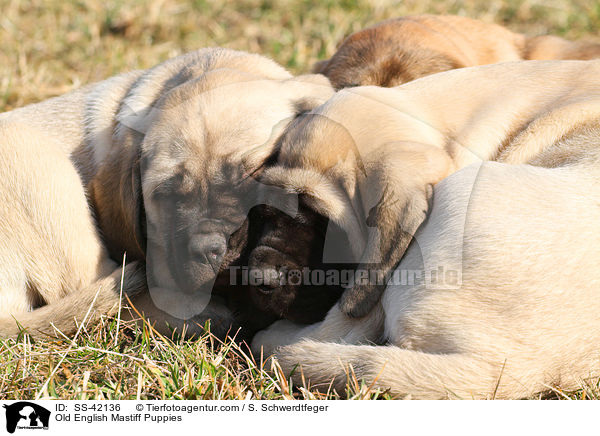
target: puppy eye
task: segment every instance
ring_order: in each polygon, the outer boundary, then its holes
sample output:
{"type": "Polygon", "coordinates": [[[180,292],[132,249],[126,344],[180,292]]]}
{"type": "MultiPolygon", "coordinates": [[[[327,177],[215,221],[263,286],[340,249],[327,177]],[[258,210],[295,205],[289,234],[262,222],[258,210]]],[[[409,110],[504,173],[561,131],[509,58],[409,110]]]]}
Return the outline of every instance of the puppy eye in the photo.
{"type": "Polygon", "coordinates": [[[171,183],[167,182],[163,182],[155,187],[151,192],[151,198],[159,200],[163,198],[172,196],[173,192],[172,188],[173,188],[171,183]]]}

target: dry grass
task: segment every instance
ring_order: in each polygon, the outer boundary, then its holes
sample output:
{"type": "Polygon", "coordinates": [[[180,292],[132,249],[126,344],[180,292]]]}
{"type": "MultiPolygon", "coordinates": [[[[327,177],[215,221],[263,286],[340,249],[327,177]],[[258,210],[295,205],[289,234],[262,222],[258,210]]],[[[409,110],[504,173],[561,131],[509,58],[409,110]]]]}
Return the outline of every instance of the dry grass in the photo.
{"type": "MultiPolygon", "coordinates": [[[[338,399],[335,393],[320,393],[307,386],[293,386],[277,366],[252,357],[245,344],[239,345],[232,341],[223,343],[208,333],[195,341],[172,340],[160,335],[147,326],[141,328],[125,323],[117,332],[115,319],[106,318],[100,324],[86,328],[73,340],[47,340],[33,342],[28,335],[18,340],[0,340],[0,399],[43,399],[50,398],[73,399],[338,399]]],[[[345,395],[351,399],[388,398],[385,394],[373,390],[350,376],[345,395]]]]}
{"type": "MultiPolygon", "coordinates": [[[[319,392],[306,383],[294,385],[271,360],[266,361],[260,356],[252,356],[245,344],[238,344],[233,341],[221,342],[209,333],[196,340],[187,341],[167,338],[157,333],[147,325],[141,326],[123,322],[117,330],[117,320],[105,317],[99,324],[85,327],[72,339],[58,340],[54,339],[33,341],[27,334],[17,340],[0,340],[0,400],[27,399],[49,399],[54,398],[78,400],[166,399],[207,400],[257,399],[262,400],[287,399],[319,400],[340,398],[339,394],[331,391],[319,392]]],[[[392,399],[391,395],[356,379],[352,370],[347,373],[346,387],[343,398],[354,400],[392,399]]],[[[579,390],[571,392],[551,390],[538,399],[600,399],[600,384],[585,382],[579,390]]]]}
{"type": "MultiPolygon", "coordinates": [[[[66,92],[83,84],[99,80],[126,70],[149,67],[178,54],[205,46],[222,46],[266,54],[296,73],[308,71],[315,61],[330,56],[343,36],[383,19],[415,13],[453,13],[498,23],[529,35],[552,33],[572,39],[594,37],[600,23],[600,3],[584,0],[507,0],[503,1],[473,0],[408,0],[402,1],[352,0],[313,2],[298,0],[179,1],[175,0],[127,1],[0,0],[0,112],[66,92]]],[[[126,327],[117,335],[114,320],[107,319],[102,324],[83,331],[76,341],[0,341],[0,399],[55,397],[68,399],[179,398],[225,399],[244,398],[335,398],[335,394],[321,395],[306,388],[291,387],[281,374],[267,372],[241,348],[232,343],[219,344],[209,335],[193,342],[177,342],[156,335],[151,330],[126,327]]],[[[552,396],[558,398],[600,398],[598,386],[586,386],[574,393],[555,392],[552,396]]],[[[386,398],[351,379],[347,393],[352,398],[386,398]]]]}
{"type": "Polygon", "coordinates": [[[503,24],[514,30],[531,34],[553,33],[570,38],[580,38],[594,33],[600,22],[600,4],[587,0],[507,0],[503,2],[482,0],[411,0],[397,1],[353,0],[312,2],[305,0],[238,0],[231,2],[202,0],[184,1],[171,0],[91,1],[33,0],[0,0],[0,111],[63,93],[71,89],[127,70],[150,67],[172,56],[204,46],[221,46],[266,54],[295,72],[306,72],[314,61],[330,56],[343,36],[381,20],[407,14],[426,13],[454,13],[503,24]]]}

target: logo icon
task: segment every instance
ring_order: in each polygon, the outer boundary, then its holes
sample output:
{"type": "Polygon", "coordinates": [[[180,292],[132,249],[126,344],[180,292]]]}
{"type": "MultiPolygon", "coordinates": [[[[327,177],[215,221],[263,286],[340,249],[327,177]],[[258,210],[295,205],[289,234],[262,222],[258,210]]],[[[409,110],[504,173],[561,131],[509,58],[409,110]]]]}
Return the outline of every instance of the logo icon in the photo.
{"type": "Polygon", "coordinates": [[[6,417],[6,428],[9,433],[14,433],[16,429],[48,429],[51,412],[43,407],[34,403],[25,401],[21,401],[8,405],[4,405],[6,417]]]}

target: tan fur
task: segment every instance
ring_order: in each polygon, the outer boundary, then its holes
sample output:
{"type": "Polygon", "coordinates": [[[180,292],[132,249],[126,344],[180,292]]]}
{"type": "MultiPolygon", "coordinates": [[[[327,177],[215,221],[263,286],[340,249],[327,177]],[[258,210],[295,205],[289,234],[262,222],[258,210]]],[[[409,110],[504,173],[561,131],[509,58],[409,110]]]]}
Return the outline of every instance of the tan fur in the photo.
{"type": "Polygon", "coordinates": [[[417,15],[384,21],[353,34],[343,41],[336,53],[329,59],[316,64],[313,71],[326,75],[337,90],[346,87],[372,85],[391,87],[399,85],[423,76],[453,69],[516,60],[589,59],[600,57],[600,43],[579,41],[573,42],[554,36],[545,36],[530,37],[512,32],[502,26],[464,17],[447,15],[417,15]]]}
{"type": "MultiPolygon", "coordinates": [[[[0,332],[3,336],[16,335],[23,327],[31,334],[37,336],[52,335],[56,333],[50,323],[65,333],[72,333],[75,327],[74,320],[82,321],[86,313],[91,309],[87,319],[92,322],[102,314],[115,314],[118,307],[121,276],[121,268],[108,257],[93,220],[79,176],[68,157],[60,150],[61,145],[40,132],[23,124],[0,121],[0,172],[2,176],[0,183],[0,233],[2,237],[0,248],[0,303],[2,309],[0,319],[0,332]]],[[[145,286],[143,274],[134,263],[124,270],[124,291],[133,296],[145,286]]]]}
{"type": "MultiPolygon", "coordinates": [[[[244,147],[260,145],[270,151],[278,131],[299,112],[321,104],[334,92],[325,77],[311,75],[295,78],[274,62],[261,56],[224,49],[203,49],[174,58],[146,71],[136,71],[111,78],[62,96],[0,115],[0,230],[0,336],[15,335],[20,324],[33,334],[51,333],[50,322],[69,335],[87,313],[90,303],[95,300],[94,311],[87,319],[97,319],[96,314],[114,314],[119,302],[121,268],[110,258],[120,262],[126,252],[128,262],[135,262],[125,268],[125,292],[134,297],[145,283],[144,271],[137,263],[147,261],[148,245],[154,252],[152,270],[154,283],[159,289],[175,286],[164,263],[171,253],[165,251],[169,236],[164,226],[173,221],[174,207],[159,204],[154,194],[158,187],[175,180],[166,198],[175,202],[183,195],[198,192],[198,202],[209,199],[210,189],[217,179],[224,186],[235,186],[239,179],[227,179],[223,168],[240,169],[233,176],[242,177],[238,154],[244,147]]],[[[166,322],[182,329],[187,322],[162,311],[147,294],[139,295],[139,306],[161,332],[168,332],[166,322]]],[[[217,317],[224,309],[211,301],[207,313],[217,317]]],[[[191,211],[187,228],[203,217],[191,211]]],[[[188,330],[201,331],[195,319],[190,318],[188,330]]],[[[176,295],[186,296],[178,289],[170,289],[176,295]]]]}
{"type": "Polygon", "coordinates": [[[285,135],[277,165],[265,172],[265,180],[293,191],[312,194],[315,207],[345,228],[359,253],[370,250],[361,222],[366,219],[355,210],[367,210],[381,195],[363,187],[385,185],[391,193],[389,214],[377,224],[381,235],[398,234],[394,229],[428,217],[406,251],[407,240],[379,241],[396,258],[404,254],[396,271],[434,271],[439,267],[457,274],[454,282],[407,282],[388,285],[380,302],[352,294],[331,310],[323,322],[303,328],[282,320],[255,336],[252,349],[274,354],[287,374],[300,364],[293,377],[324,386],[333,379],[335,388],[343,393],[349,364],[358,377],[396,395],[417,398],[521,398],[547,390],[551,385],[570,390],[589,377],[600,376],[600,328],[597,289],[600,282],[600,241],[595,230],[600,217],[598,181],[600,176],[600,61],[542,61],[501,64],[457,70],[427,77],[393,89],[366,87],[343,91],[293,125],[285,135]],[[427,206],[424,185],[435,184],[432,207],[427,206]],[[452,164],[436,166],[432,148],[452,164]],[[349,308],[365,314],[361,319],[345,315],[349,308]],[[369,168],[377,168],[376,183],[369,182],[369,168]],[[424,206],[411,217],[410,203],[424,206]]]}

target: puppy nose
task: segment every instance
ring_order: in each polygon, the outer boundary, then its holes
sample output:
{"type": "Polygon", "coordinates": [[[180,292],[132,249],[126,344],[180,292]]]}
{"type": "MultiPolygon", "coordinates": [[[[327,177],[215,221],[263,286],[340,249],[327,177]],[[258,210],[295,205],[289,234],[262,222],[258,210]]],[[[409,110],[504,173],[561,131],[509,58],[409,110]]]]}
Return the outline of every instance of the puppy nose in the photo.
{"type": "Polygon", "coordinates": [[[215,272],[218,272],[227,248],[227,242],[223,235],[215,233],[203,234],[193,236],[189,243],[190,254],[201,262],[209,264],[215,272]]]}
{"type": "Polygon", "coordinates": [[[253,283],[260,292],[264,294],[271,294],[280,287],[284,283],[281,283],[284,275],[283,271],[278,270],[271,267],[272,268],[259,269],[261,268],[255,268],[259,271],[253,272],[251,268],[250,276],[254,279],[255,283],[253,283]]]}

